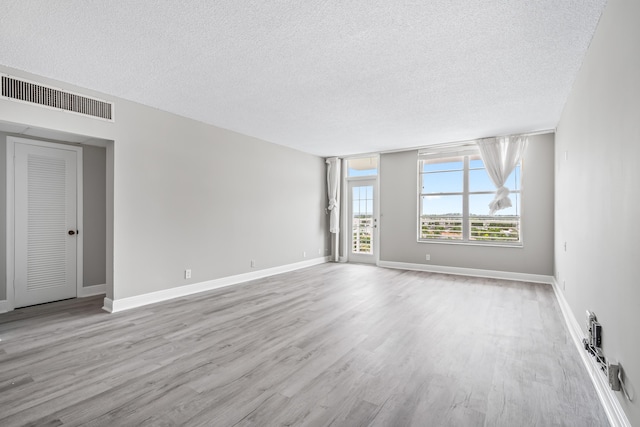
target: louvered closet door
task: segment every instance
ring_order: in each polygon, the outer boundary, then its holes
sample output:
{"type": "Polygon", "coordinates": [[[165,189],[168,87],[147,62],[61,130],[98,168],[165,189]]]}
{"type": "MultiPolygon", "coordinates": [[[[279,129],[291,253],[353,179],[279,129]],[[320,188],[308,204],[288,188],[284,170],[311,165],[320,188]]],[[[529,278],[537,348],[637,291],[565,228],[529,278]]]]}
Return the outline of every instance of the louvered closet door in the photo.
{"type": "Polygon", "coordinates": [[[67,150],[17,143],[15,149],[15,306],[20,307],[69,298],[76,296],[76,260],[77,242],[76,225],[77,167],[76,152],[67,150]]]}

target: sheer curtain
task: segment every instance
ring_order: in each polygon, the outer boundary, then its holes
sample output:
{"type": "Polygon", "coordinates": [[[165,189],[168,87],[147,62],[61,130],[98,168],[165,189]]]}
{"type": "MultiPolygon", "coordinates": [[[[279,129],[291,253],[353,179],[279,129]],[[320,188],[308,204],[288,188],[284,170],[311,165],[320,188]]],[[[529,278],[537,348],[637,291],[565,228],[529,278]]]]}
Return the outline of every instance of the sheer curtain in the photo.
{"type": "Polygon", "coordinates": [[[328,210],[330,214],[330,233],[334,234],[333,241],[333,247],[332,254],[335,262],[339,260],[339,239],[340,211],[339,207],[340,189],[341,161],[338,157],[326,159],[327,167],[327,181],[328,203],[328,210]]]}
{"type": "Polygon", "coordinates": [[[489,215],[493,215],[497,211],[513,206],[509,197],[509,191],[505,184],[509,176],[521,160],[527,144],[528,138],[521,136],[511,136],[509,137],[487,138],[477,142],[482,159],[488,174],[497,190],[494,199],[489,205],[490,210],[489,215]]]}

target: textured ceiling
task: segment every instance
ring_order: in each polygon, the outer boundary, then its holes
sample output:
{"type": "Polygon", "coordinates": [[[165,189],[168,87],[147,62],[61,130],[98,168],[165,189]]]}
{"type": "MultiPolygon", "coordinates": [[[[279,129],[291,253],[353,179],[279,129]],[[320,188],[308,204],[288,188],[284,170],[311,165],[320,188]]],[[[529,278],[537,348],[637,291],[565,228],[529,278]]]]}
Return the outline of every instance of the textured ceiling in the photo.
{"type": "Polygon", "coordinates": [[[489,136],[554,128],[607,0],[442,0],[432,1],[386,0],[310,0],[306,1],[208,0],[188,1],[166,0],[68,0],[0,0],[0,64],[121,97],[296,149],[323,156],[383,151],[489,136]]]}

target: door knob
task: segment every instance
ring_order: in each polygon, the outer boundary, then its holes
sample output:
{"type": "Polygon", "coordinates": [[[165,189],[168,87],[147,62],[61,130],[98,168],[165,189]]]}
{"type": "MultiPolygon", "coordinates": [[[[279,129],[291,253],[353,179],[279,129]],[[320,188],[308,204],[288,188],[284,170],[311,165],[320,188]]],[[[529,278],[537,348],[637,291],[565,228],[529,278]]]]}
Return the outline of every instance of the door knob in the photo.
{"type": "Polygon", "coordinates": [[[76,233],[77,232],[73,230],[69,230],[68,233],[70,235],[75,235],[76,233]]]}

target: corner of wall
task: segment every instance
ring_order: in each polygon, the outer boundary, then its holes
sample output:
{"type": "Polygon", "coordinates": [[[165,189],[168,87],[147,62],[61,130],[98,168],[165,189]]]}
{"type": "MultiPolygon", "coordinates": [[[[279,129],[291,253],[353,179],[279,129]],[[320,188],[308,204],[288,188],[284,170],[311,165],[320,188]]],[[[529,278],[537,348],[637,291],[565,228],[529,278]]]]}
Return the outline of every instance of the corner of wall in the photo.
{"type": "Polygon", "coordinates": [[[614,393],[610,388],[604,374],[597,365],[593,357],[589,356],[584,349],[582,342],[583,334],[578,322],[558,285],[554,276],[552,283],[553,289],[571,338],[589,375],[607,416],[612,426],[617,427],[631,427],[631,423],[626,416],[624,411],[614,393]]]}
{"type": "Polygon", "coordinates": [[[0,313],[5,313],[13,310],[13,308],[8,300],[0,300],[0,313]]]}

